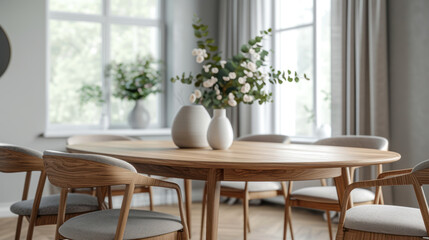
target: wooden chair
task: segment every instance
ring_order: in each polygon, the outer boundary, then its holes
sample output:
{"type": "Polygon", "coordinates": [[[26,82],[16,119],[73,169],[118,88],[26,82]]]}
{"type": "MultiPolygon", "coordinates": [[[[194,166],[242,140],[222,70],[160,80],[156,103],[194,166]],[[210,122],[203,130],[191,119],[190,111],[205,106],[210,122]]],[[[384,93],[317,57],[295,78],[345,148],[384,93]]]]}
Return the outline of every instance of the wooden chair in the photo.
{"type": "Polygon", "coordinates": [[[149,239],[154,240],[181,239],[188,239],[188,232],[183,211],[181,192],[177,184],[168,182],[138,174],[136,170],[131,164],[115,158],[99,155],[64,153],[53,151],[45,151],[43,158],[47,176],[52,183],[61,188],[61,198],[57,221],[56,239],[64,238],[75,239],[113,239],[117,240],[128,239],[149,239]],[[65,221],[64,216],[69,188],[104,187],[112,185],[125,185],[125,192],[121,209],[108,209],[81,215],[65,221]],[[180,218],[172,215],[157,212],[142,210],[130,210],[131,199],[136,185],[164,187],[176,190],[178,198],[180,218]]]}
{"type": "MultiPolygon", "coordinates": [[[[22,201],[14,203],[10,208],[10,211],[18,215],[18,220],[16,229],[15,240],[20,239],[23,218],[25,217],[29,222],[27,234],[27,239],[32,239],[34,227],[40,225],[55,224],[57,221],[57,216],[60,199],[59,195],[42,196],[43,191],[46,179],[46,175],[44,170],[42,156],[40,152],[30,149],[13,145],[5,144],[0,144],[0,172],[10,173],[25,172],[26,176],[22,198],[22,201]],[[34,200],[27,200],[31,177],[33,171],[40,171],[40,176],[34,200]]],[[[66,218],[70,218],[77,215],[100,209],[102,207],[99,203],[96,197],[83,194],[70,194],[69,205],[66,210],[66,218]]]]}
{"type": "MultiPolygon", "coordinates": [[[[243,227],[244,239],[247,240],[247,233],[250,232],[250,224],[248,210],[249,212],[249,201],[253,199],[261,199],[275,197],[280,195],[284,196],[285,190],[282,188],[286,186],[285,182],[281,184],[277,182],[245,182],[223,181],[221,183],[221,190],[220,195],[225,197],[238,198],[242,200],[243,204],[244,217],[243,220],[243,227]]],[[[290,138],[284,135],[270,134],[262,135],[251,135],[238,138],[237,141],[269,142],[274,143],[279,143],[290,144],[290,138]]],[[[202,214],[200,238],[201,240],[203,237],[204,223],[207,197],[206,190],[206,185],[204,189],[202,208],[202,214]]]]}
{"type": "Polygon", "coordinates": [[[337,240],[348,239],[401,240],[410,239],[416,240],[419,239],[429,239],[429,214],[427,202],[423,190],[422,185],[429,184],[429,159],[415,166],[413,169],[407,169],[385,172],[379,175],[378,179],[353,183],[346,188],[343,204],[337,234],[337,240]],[[377,187],[386,186],[394,186],[398,185],[412,185],[418,202],[419,208],[406,207],[387,205],[365,205],[354,207],[347,204],[351,195],[351,191],[357,188],[377,187]]]}
{"type": "MultiPolygon", "coordinates": [[[[115,141],[132,141],[136,139],[130,137],[119,135],[95,134],[91,135],[78,135],[72,136],[67,139],[67,145],[83,144],[92,142],[115,141]]],[[[112,196],[123,196],[125,192],[125,188],[122,186],[111,186],[108,190],[109,207],[112,208],[112,196]]],[[[150,210],[152,211],[154,210],[152,194],[152,190],[151,187],[137,186],[134,193],[143,193],[147,192],[149,194],[149,198],[150,210]]],[[[72,193],[73,192],[85,193],[95,195],[94,189],[90,189],[86,188],[87,189],[72,189],[72,193]]]]}
{"type": "MultiPolygon", "coordinates": [[[[335,186],[327,186],[325,178],[321,180],[321,186],[307,187],[292,191],[292,182],[289,182],[288,191],[288,197],[286,201],[284,229],[284,239],[286,239],[287,225],[290,218],[290,208],[287,206],[292,206],[323,210],[326,211],[330,239],[333,240],[330,211],[340,211],[341,209],[339,204],[338,197],[335,186]]],[[[341,136],[322,139],[314,143],[317,145],[323,145],[349,147],[366,148],[382,150],[388,150],[388,142],[385,138],[373,136],[341,136]]],[[[375,194],[369,190],[365,189],[356,189],[352,194],[355,205],[382,203],[381,189],[378,187],[375,194]]],[[[356,168],[350,168],[350,173],[351,179],[353,179],[356,168]]],[[[379,175],[383,169],[381,164],[377,166],[379,175]]]]}

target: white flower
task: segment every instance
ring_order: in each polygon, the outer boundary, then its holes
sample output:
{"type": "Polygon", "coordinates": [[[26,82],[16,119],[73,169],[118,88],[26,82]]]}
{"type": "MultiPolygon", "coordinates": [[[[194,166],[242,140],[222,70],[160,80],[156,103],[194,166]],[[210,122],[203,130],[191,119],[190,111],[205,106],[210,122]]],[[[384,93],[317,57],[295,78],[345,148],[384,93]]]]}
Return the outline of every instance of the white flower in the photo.
{"type": "Polygon", "coordinates": [[[255,50],[252,48],[249,49],[249,54],[253,55],[254,53],[255,55],[255,50]]]}
{"type": "Polygon", "coordinates": [[[241,92],[244,93],[248,93],[250,90],[250,85],[251,84],[247,83],[241,87],[241,92]]]}
{"type": "Polygon", "coordinates": [[[230,72],[229,75],[230,80],[231,79],[235,79],[236,77],[236,73],[234,72],[230,72]]]}
{"type": "Polygon", "coordinates": [[[212,73],[214,74],[218,73],[219,69],[218,71],[218,68],[215,67],[211,69],[212,73]]]}
{"type": "Polygon", "coordinates": [[[216,98],[217,100],[221,100],[222,98],[222,96],[221,95],[217,95],[216,98]]]}
{"type": "Polygon", "coordinates": [[[140,94],[142,94],[143,90],[140,88],[137,89],[140,94]]]}
{"type": "Polygon", "coordinates": [[[208,88],[212,86],[213,85],[210,80],[207,80],[203,82],[203,86],[206,88],[208,88]]]}
{"type": "Polygon", "coordinates": [[[240,84],[245,84],[246,82],[246,78],[244,77],[240,77],[239,76],[238,81],[240,84]]]}
{"type": "Polygon", "coordinates": [[[191,103],[194,103],[196,101],[196,97],[195,94],[191,94],[189,99],[191,103]]]}
{"type": "Polygon", "coordinates": [[[257,68],[256,64],[252,62],[248,62],[247,67],[250,71],[254,72],[258,69],[257,68]]]}
{"type": "Polygon", "coordinates": [[[222,68],[224,68],[224,67],[227,62],[228,61],[222,60],[220,62],[222,68]]]}
{"type": "Polygon", "coordinates": [[[234,99],[230,99],[229,98],[228,103],[231,107],[235,107],[237,104],[237,103],[234,99]]]}
{"type": "MultiPolygon", "coordinates": [[[[220,90],[217,88],[215,89],[216,95],[220,95],[220,90]]],[[[217,85],[216,84],[216,86],[217,86],[217,85]]]]}
{"type": "Polygon", "coordinates": [[[218,83],[218,79],[212,76],[210,80],[210,81],[212,84],[212,85],[216,83],[217,81],[218,83]]]}
{"type": "Polygon", "coordinates": [[[251,78],[252,76],[253,78],[253,73],[251,72],[247,72],[247,77],[251,78]]]}
{"type": "Polygon", "coordinates": [[[253,100],[253,96],[250,96],[246,94],[243,96],[243,101],[247,103],[250,102],[254,101],[253,100]]]}
{"type": "Polygon", "coordinates": [[[204,57],[200,55],[198,55],[196,59],[197,64],[198,63],[202,63],[204,61],[204,57]]]}
{"type": "Polygon", "coordinates": [[[196,48],[196,55],[199,56],[205,55],[204,54],[204,49],[202,49],[198,48],[197,50],[196,48]]]}
{"type": "Polygon", "coordinates": [[[223,80],[225,81],[229,81],[231,79],[229,77],[225,76],[223,76],[223,80]]]}
{"type": "Polygon", "coordinates": [[[228,95],[229,100],[230,99],[234,99],[235,97],[233,93],[231,91],[228,95]]]}
{"type": "Polygon", "coordinates": [[[205,53],[203,54],[204,58],[207,58],[209,56],[207,55],[209,54],[205,53]]]}
{"type": "Polygon", "coordinates": [[[201,91],[197,89],[194,91],[194,93],[196,97],[196,98],[200,98],[202,95],[201,91]]]}
{"type": "Polygon", "coordinates": [[[151,88],[153,85],[149,83],[148,83],[144,85],[144,88],[151,88]]]}
{"type": "Polygon", "coordinates": [[[192,56],[197,56],[198,54],[198,48],[197,50],[196,48],[192,50],[192,56]]]}
{"type": "Polygon", "coordinates": [[[255,60],[259,60],[260,59],[260,55],[257,53],[253,54],[252,56],[255,60]]]}
{"type": "Polygon", "coordinates": [[[210,68],[211,65],[209,64],[207,65],[203,65],[204,70],[205,72],[209,72],[210,68]]]}
{"type": "Polygon", "coordinates": [[[246,62],[243,62],[239,65],[242,66],[244,68],[248,67],[247,66],[246,62]]]}

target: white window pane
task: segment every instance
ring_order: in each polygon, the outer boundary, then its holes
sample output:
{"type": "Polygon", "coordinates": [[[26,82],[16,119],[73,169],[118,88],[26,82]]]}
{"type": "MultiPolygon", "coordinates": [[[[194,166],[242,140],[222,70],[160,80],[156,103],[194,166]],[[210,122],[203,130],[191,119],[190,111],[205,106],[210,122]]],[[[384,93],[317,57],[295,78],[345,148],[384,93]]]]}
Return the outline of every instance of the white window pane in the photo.
{"type": "Polygon", "coordinates": [[[73,13],[94,14],[101,14],[102,6],[102,0],[50,0],[49,5],[49,7],[50,11],[54,11],[69,12],[73,13]]]}
{"type": "Polygon", "coordinates": [[[317,109],[318,119],[317,125],[319,134],[330,134],[331,118],[331,56],[330,25],[331,20],[330,9],[330,4],[331,0],[318,0],[317,3],[317,70],[317,85],[318,89],[317,96],[317,109]]]}
{"type": "Polygon", "coordinates": [[[111,0],[111,14],[118,16],[135,17],[144,18],[155,19],[159,18],[159,8],[160,0],[111,0]]]}
{"type": "MultiPolygon", "coordinates": [[[[279,86],[279,95],[277,99],[280,111],[279,114],[280,130],[282,134],[294,136],[313,136],[313,89],[314,79],[309,81],[302,80],[298,83],[285,83],[279,86]]],[[[308,75],[312,76],[313,70],[313,40],[312,27],[307,27],[298,29],[280,32],[276,34],[276,49],[275,53],[276,61],[276,68],[283,70],[287,70],[296,71],[300,74],[306,73],[308,75]]]]}
{"type": "Polygon", "coordinates": [[[282,29],[292,27],[304,24],[308,24],[313,22],[313,0],[276,0],[276,29],[282,29]]]}
{"type": "Polygon", "coordinates": [[[101,66],[101,25],[97,23],[78,22],[50,20],[50,71],[49,94],[49,115],[50,123],[57,124],[99,124],[101,108],[93,104],[88,104],[81,106],[79,100],[79,89],[84,83],[93,84],[101,84],[102,69],[101,66]]]}
{"type": "MultiPolygon", "coordinates": [[[[159,29],[154,27],[131,26],[125,25],[111,25],[111,59],[117,62],[127,62],[135,60],[137,55],[141,56],[152,55],[156,60],[160,58],[159,50],[160,36],[159,29]]],[[[133,101],[126,101],[111,97],[111,124],[116,126],[121,125],[126,125],[128,113],[132,110],[134,103],[133,101]]],[[[145,99],[145,105],[151,116],[151,125],[159,125],[159,110],[160,94],[152,95],[145,99]]]]}

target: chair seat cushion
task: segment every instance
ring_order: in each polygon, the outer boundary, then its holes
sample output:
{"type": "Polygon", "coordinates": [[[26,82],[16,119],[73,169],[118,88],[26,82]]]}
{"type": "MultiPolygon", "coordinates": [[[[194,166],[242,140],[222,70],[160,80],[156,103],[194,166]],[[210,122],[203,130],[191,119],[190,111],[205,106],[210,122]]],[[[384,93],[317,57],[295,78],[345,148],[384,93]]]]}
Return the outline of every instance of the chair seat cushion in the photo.
{"type": "MultiPolygon", "coordinates": [[[[248,182],[248,190],[249,192],[268,191],[275,190],[279,190],[282,188],[281,187],[280,183],[276,182],[248,182]]],[[[222,181],[221,184],[222,187],[226,187],[245,190],[245,182],[229,181],[222,181]]]]}
{"type": "MultiPolygon", "coordinates": [[[[93,212],[77,216],[65,222],[59,229],[60,234],[67,238],[73,239],[90,240],[97,240],[114,239],[120,212],[120,209],[113,209],[107,210],[93,212]]],[[[131,209],[128,218],[124,235],[124,239],[136,239],[152,237],[177,231],[183,229],[183,227],[179,218],[175,216],[163,213],[141,210],[137,210],[131,209]]]]}
{"type": "MultiPolygon", "coordinates": [[[[335,186],[317,186],[315,187],[310,187],[302,188],[292,192],[291,197],[295,199],[310,201],[315,201],[325,203],[338,203],[338,197],[337,192],[335,186]]],[[[358,188],[352,191],[352,196],[353,202],[358,203],[362,202],[373,201],[375,197],[374,193],[366,189],[358,188]]]]}
{"type": "Polygon", "coordinates": [[[415,236],[427,236],[427,234],[420,210],[416,208],[386,205],[362,205],[349,209],[346,213],[345,224],[344,226],[349,229],[371,232],[396,235],[415,236]]]}
{"type": "MultiPolygon", "coordinates": [[[[93,211],[98,209],[98,202],[96,197],[89,195],[85,194],[69,193],[67,199],[66,213],[77,213],[93,211]]],[[[41,197],[41,202],[39,208],[38,215],[57,215],[59,206],[60,198],[60,194],[41,197]]],[[[20,215],[29,216],[31,213],[33,205],[33,199],[14,203],[10,208],[11,212],[20,215]]]]}

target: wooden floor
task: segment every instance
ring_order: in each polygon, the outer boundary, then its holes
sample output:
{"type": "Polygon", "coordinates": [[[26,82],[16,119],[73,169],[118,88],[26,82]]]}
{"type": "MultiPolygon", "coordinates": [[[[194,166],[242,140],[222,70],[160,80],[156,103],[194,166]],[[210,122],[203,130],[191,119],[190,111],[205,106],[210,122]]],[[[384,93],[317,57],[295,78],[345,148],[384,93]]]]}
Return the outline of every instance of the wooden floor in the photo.
{"type": "MultiPolygon", "coordinates": [[[[283,206],[279,205],[264,204],[257,206],[250,206],[250,220],[252,232],[248,236],[248,240],[261,240],[282,239],[283,225],[283,206]]],[[[293,219],[295,239],[299,240],[316,239],[329,239],[327,224],[323,219],[321,213],[300,209],[293,208],[293,219]]],[[[220,208],[219,225],[219,239],[226,240],[233,240],[242,239],[242,217],[243,213],[241,204],[229,205],[225,204],[221,204],[220,208]]],[[[14,239],[14,235],[16,223],[16,218],[0,218],[0,240],[5,240],[14,239]]],[[[199,234],[201,215],[201,204],[195,203],[192,208],[192,239],[199,239],[199,234]]],[[[53,239],[55,226],[51,225],[49,226],[40,226],[35,228],[34,239],[41,240],[53,239]]],[[[178,215],[177,207],[173,206],[155,206],[156,211],[164,212],[178,215]]],[[[27,226],[27,222],[24,221],[23,229],[21,239],[25,239],[27,226]]],[[[337,225],[333,223],[335,233],[337,225]]]]}

